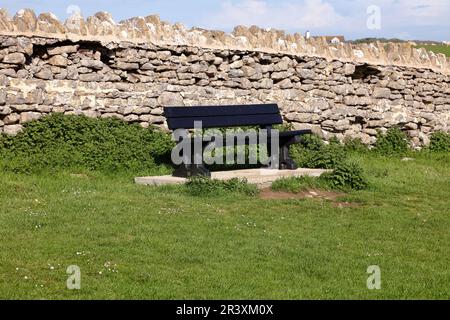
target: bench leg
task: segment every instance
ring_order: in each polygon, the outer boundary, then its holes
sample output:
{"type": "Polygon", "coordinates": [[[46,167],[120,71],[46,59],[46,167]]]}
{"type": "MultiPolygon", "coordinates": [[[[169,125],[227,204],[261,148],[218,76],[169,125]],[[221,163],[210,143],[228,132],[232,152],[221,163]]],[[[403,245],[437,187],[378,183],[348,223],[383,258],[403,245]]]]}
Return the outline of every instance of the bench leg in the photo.
{"type": "Polygon", "coordinates": [[[282,170],[295,170],[299,167],[298,166],[294,160],[290,157],[289,150],[289,146],[293,144],[299,143],[301,142],[301,138],[300,136],[296,136],[288,139],[280,139],[280,143],[279,164],[279,168],[282,170]]]}
{"type": "MultiPolygon", "coordinates": [[[[294,143],[296,142],[289,140],[287,141],[280,141],[279,151],[278,158],[278,169],[281,170],[294,170],[298,168],[298,167],[294,160],[290,157],[289,150],[289,146],[294,143]]],[[[272,146],[269,142],[269,144],[267,144],[267,148],[268,156],[270,157],[272,153],[272,146]]],[[[262,167],[266,168],[274,168],[269,164],[262,167]]]]}
{"type": "Polygon", "coordinates": [[[279,169],[282,170],[296,170],[298,167],[294,160],[290,157],[289,150],[289,144],[285,144],[280,147],[279,165],[279,169]]]}
{"type": "Polygon", "coordinates": [[[203,142],[202,150],[201,154],[195,154],[194,149],[194,140],[192,140],[191,150],[192,152],[189,157],[190,159],[190,164],[186,164],[184,163],[178,166],[175,170],[172,175],[175,177],[179,177],[186,178],[198,176],[211,177],[211,173],[206,167],[203,162],[203,151],[208,142],[203,142]],[[196,158],[201,160],[201,164],[197,163],[196,165],[195,160],[196,158]]]}
{"type": "Polygon", "coordinates": [[[198,165],[199,164],[189,164],[187,165],[183,164],[179,166],[178,166],[173,173],[174,178],[175,177],[179,177],[186,178],[198,176],[211,177],[211,174],[209,170],[202,164],[198,165]]]}

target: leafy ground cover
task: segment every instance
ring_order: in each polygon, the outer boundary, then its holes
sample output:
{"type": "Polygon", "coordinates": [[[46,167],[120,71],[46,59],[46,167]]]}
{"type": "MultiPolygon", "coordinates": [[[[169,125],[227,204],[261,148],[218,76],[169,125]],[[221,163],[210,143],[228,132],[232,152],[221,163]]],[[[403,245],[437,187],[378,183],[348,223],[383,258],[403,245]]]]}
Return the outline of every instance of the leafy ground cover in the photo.
{"type": "Polygon", "coordinates": [[[87,119],[57,117],[28,125],[31,129],[14,138],[0,137],[0,298],[7,299],[333,299],[341,298],[374,299],[450,299],[450,257],[448,250],[450,243],[450,159],[448,134],[440,133],[435,135],[429,148],[418,153],[408,150],[401,132],[393,131],[384,136],[372,152],[356,141],[348,141],[344,147],[335,142],[326,145],[314,137],[306,139],[300,149],[293,150],[293,156],[304,166],[324,166],[334,169],[334,173],[319,179],[288,179],[275,182],[271,189],[260,192],[243,181],[233,180],[226,183],[199,179],[184,186],[148,187],[135,185],[132,180],[135,175],[168,173],[171,169],[164,161],[170,146],[162,134],[135,127],[130,128],[116,122],[96,124],[87,119]],[[381,290],[367,290],[367,267],[375,264],[381,268],[381,290]],[[81,268],[81,290],[68,290],[66,268],[75,264],[81,268]],[[90,153],[97,148],[103,151],[105,160],[100,153],[90,153]]]}

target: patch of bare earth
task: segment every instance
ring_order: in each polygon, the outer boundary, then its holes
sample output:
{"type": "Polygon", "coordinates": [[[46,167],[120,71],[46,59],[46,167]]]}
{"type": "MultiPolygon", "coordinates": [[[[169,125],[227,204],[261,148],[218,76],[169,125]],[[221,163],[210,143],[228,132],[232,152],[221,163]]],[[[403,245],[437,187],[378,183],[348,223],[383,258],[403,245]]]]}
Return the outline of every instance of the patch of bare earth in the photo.
{"type": "Polygon", "coordinates": [[[263,189],[260,193],[260,198],[264,200],[282,200],[305,199],[319,199],[328,200],[332,202],[334,207],[360,207],[360,205],[355,203],[339,201],[339,198],[345,196],[345,193],[336,192],[321,190],[307,190],[295,193],[290,192],[278,191],[274,191],[270,189],[263,189]]]}

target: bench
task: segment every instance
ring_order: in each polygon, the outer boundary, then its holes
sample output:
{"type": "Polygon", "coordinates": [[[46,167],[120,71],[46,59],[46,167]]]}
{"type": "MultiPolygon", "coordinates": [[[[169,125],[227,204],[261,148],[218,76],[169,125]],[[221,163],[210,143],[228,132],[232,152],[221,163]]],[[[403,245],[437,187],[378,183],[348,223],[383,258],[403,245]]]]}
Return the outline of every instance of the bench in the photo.
{"type": "MultiPolygon", "coordinates": [[[[250,105],[206,106],[174,107],[164,107],[164,115],[167,120],[168,129],[173,130],[182,129],[184,130],[195,129],[194,122],[201,121],[202,128],[219,128],[253,126],[258,126],[261,130],[265,130],[269,137],[274,124],[275,125],[282,124],[283,120],[277,104],[252,104],[250,105]]],[[[293,144],[301,142],[301,136],[305,134],[310,134],[311,130],[302,130],[279,132],[278,139],[279,152],[277,161],[279,169],[292,170],[297,169],[297,165],[289,155],[289,146],[293,144]]],[[[187,164],[183,163],[177,167],[173,175],[177,177],[206,176],[210,176],[210,172],[204,163],[194,163],[194,150],[190,156],[191,162],[187,164]]],[[[271,139],[268,139],[267,144],[268,154],[271,154],[271,139]]],[[[202,151],[211,142],[202,140],[202,151]]],[[[202,138],[191,138],[192,144],[197,140],[202,138]]],[[[245,140],[246,145],[251,142],[245,140]]]]}

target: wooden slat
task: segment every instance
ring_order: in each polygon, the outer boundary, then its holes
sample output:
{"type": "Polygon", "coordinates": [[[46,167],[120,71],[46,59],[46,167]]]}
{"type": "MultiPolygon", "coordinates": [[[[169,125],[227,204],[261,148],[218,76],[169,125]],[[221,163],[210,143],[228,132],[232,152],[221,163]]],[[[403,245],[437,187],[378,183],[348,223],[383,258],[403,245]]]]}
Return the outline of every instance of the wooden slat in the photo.
{"type": "Polygon", "coordinates": [[[194,117],[224,116],[252,115],[263,114],[278,114],[279,110],[277,104],[252,104],[248,105],[236,105],[214,106],[204,106],[182,107],[164,107],[164,114],[166,118],[194,117]]]}
{"type": "Polygon", "coordinates": [[[290,137],[294,136],[307,134],[311,134],[313,132],[309,129],[303,129],[305,130],[300,130],[290,131],[280,132],[279,135],[281,137],[290,137]]]}
{"type": "Polygon", "coordinates": [[[167,121],[169,129],[173,130],[181,128],[186,129],[194,128],[194,121],[202,121],[202,127],[205,128],[230,127],[260,125],[282,124],[282,119],[281,115],[277,113],[278,114],[255,114],[247,115],[249,114],[210,116],[172,117],[167,118],[167,121]]]}

